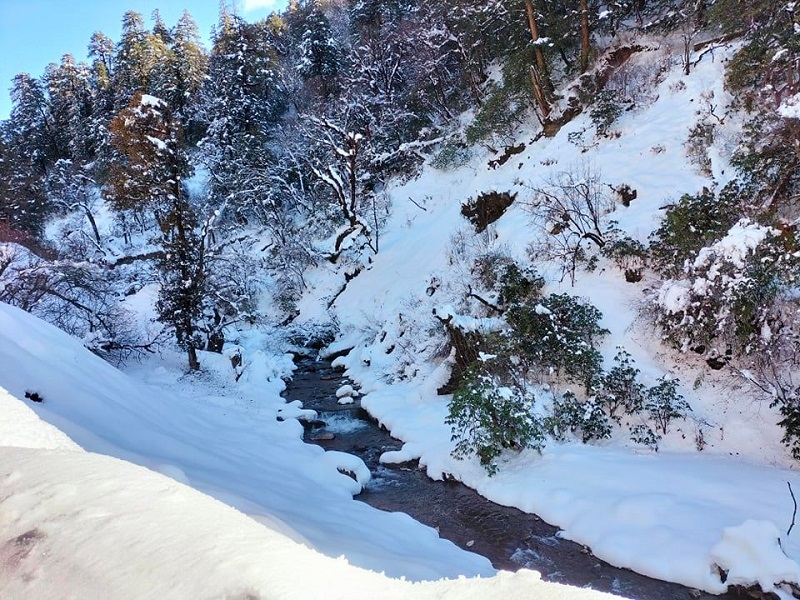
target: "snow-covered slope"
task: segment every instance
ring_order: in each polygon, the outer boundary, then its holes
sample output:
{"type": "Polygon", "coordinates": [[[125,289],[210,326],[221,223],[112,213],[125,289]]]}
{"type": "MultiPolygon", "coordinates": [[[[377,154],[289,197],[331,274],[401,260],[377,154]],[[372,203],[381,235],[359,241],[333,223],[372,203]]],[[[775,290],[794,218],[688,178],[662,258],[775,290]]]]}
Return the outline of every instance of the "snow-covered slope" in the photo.
{"type": "MultiPolygon", "coordinates": [[[[620,345],[632,354],[647,386],[666,373],[677,375],[693,413],[674,427],[656,453],[632,444],[623,434],[595,445],[550,443],[542,456],[533,451],[505,454],[498,476],[488,477],[475,459],[460,462],[451,457],[450,429],[445,424],[448,398],[435,395],[447,375],[428,340],[439,325],[430,313],[464,294],[469,274],[459,271],[459,255],[495,250],[528,261],[526,249],[538,234],[523,206],[534,190],[562,171],[580,172],[587,164],[609,185],[628,184],[639,193],[628,208],[619,203],[611,216],[626,235],[644,242],[660,221],[663,205],[685,194],[724,184],[731,176],[730,157],[739,127],[736,115],[730,115],[709,151],[711,177],[702,176],[687,157],[685,145],[691,127],[727,103],[722,71],[732,49],[707,54],[687,78],[666,51],[652,49],[635,58],[641,68],[667,69],[648,103],[622,115],[613,127],[621,135],[596,139],[590,116],[583,114],[565,126],[555,138],[531,142],[536,130],[521,132],[516,141],[529,144],[524,152],[496,169],[488,168],[489,153],[478,153],[467,165],[448,172],[427,167],[417,179],[396,185],[390,190],[393,213],[381,239],[381,251],[336,300],[332,310],[343,332],[331,351],[356,347],[341,362],[366,393],[362,404],[406,444],[401,452],[383,455],[386,462],[419,458],[432,477],[454,476],[492,500],[538,514],[564,529],[565,536],[588,545],[600,558],[653,576],[716,592],[725,591],[715,565],[726,529],[756,519],[763,531],[781,531],[781,547],[794,559],[800,558],[800,532],[785,533],[792,519],[793,502],[787,482],[800,491],[800,479],[781,440],[777,413],[764,402],[754,401],[742,384],[729,375],[706,374],[699,360],[675,355],[660,344],[657,332],[638,314],[648,282],[629,284],[617,268],[603,259],[595,273],[579,271],[574,286],[560,280],[557,267],[535,264],[552,289],[586,297],[604,313],[602,325],[610,330],[602,349],[607,365],[620,345]],[[462,202],[491,190],[517,192],[518,200],[488,232],[477,236],[459,212],[462,202]]],[[[302,319],[322,320],[319,297],[329,293],[340,274],[328,265],[309,278],[317,287],[301,304],[302,319]]],[[[753,549],[753,556],[771,556],[779,544],[774,538],[765,547],[753,549]]],[[[777,583],[785,574],[780,569],[762,578],[777,583]]]]}
{"type": "Polygon", "coordinates": [[[119,459],[85,452],[5,391],[0,389],[0,566],[0,596],[9,600],[35,598],[43,600],[91,598],[138,599],[147,598],[178,599],[197,598],[239,600],[247,599],[388,598],[527,598],[593,600],[612,597],[604,594],[541,582],[535,572],[503,573],[489,579],[464,579],[415,584],[351,566],[346,560],[327,557],[288,538],[273,526],[266,526],[228,506],[167,477],[119,459]]]}
{"type": "MultiPolygon", "coordinates": [[[[302,427],[293,417],[279,423],[277,412],[288,416],[299,413],[298,407],[286,406],[278,394],[284,384],[277,375],[290,369],[290,357],[262,357],[262,369],[258,369],[258,351],[248,354],[250,383],[244,376],[237,385],[222,390],[211,375],[203,379],[175,382],[181,371],[171,374],[165,366],[143,365],[138,369],[161,385],[141,384],[85,350],[80,343],[54,327],[18,309],[0,303],[0,385],[16,399],[24,398],[26,392],[37,392],[44,402],[27,402],[43,420],[57,427],[86,450],[110,455],[156,470],[209,494],[271,525],[331,556],[346,555],[352,564],[416,580],[463,575],[489,575],[494,572],[487,559],[461,550],[403,513],[384,513],[351,499],[361,486],[337,468],[358,472],[364,467],[351,457],[302,443],[302,427]]],[[[28,446],[29,411],[20,411],[19,400],[0,395],[0,441],[0,446],[28,446]]],[[[51,427],[46,434],[38,431],[32,438],[35,447],[61,448],[72,445],[51,427]]],[[[205,367],[223,373],[227,359],[209,355],[203,357],[205,367]]]]}

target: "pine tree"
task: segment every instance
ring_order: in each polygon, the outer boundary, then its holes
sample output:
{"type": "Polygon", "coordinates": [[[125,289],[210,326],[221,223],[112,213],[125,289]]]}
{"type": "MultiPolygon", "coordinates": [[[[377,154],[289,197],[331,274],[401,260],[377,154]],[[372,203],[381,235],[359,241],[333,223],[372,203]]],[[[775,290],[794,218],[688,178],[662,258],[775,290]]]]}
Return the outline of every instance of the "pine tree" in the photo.
{"type": "Polygon", "coordinates": [[[303,25],[303,31],[299,44],[299,60],[297,69],[302,78],[317,89],[323,98],[328,98],[339,90],[339,76],[342,69],[342,54],[332,34],[330,23],[325,15],[320,11],[315,9],[307,16],[303,25]]]}
{"type": "Polygon", "coordinates": [[[44,191],[42,170],[32,157],[23,152],[13,141],[13,136],[9,134],[10,121],[0,123],[0,226],[12,232],[24,232],[33,236],[39,236],[49,209],[44,191]]]}
{"type": "Polygon", "coordinates": [[[199,99],[199,93],[205,79],[208,67],[208,57],[200,37],[197,25],[188,11],[184,11],[173,31],[171,45],[169,86],[164,90],[165,98],[178,116],[186,129],[195,106],[199,99]]]}
{"type": "Polygon", "coordinates": [[[93,157],[92,141],[89,129],[90,125],[89,121],[93,112],[94,102],[90,69],[85,63],[76,63],[71,54],[63,55],[60,65],[51,64],[46,71],[45,79],[49,100],[49,105],[58,147],[58,159],[67,158],[81,162],[89,162],[93,157]]]}
{"type": "Polygon", "coordinates": [[[180,123],[170,113],[168,105],[163,100],[137,92],[126,109],[122,110],[110,125],[111,141],[119,156],[112,166],[110,176],[104,192],[108,200],[119,210],[151,210],[159,224],[163,251],[159,266],[161,285],[157,306],[160,320],[173,328],[179,345],[187,351],[190,370],[200,369],[196,349],[202,346],[197,325],[201,312],[205,289],[205,257],[204,240],[197,228],[196,216],[184,190],[183,179],[192,172],[183,148],[180,123]]]}

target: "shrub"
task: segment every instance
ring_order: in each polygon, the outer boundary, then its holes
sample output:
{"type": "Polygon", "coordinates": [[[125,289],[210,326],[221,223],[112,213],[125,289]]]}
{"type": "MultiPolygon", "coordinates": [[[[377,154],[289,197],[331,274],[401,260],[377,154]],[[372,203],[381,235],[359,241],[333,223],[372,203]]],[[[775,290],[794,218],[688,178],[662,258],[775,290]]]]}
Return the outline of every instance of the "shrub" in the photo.
{"type": "Polygon", "coordinates": [[[602,248],[602,254],[613,261],[625,274],[626,281],[633,283],[641,281],[644,268],[647,262],[648,254],[647,250],[642,243],[629,237],[624,237],[614,240],[602,248]]]}
{"type": "Polygon", "coordinates": [[[677,393],[677,380],[664,377],[659,379],[659,383],[647,390],[644,408],[648,413],[650,418],[656,425],[662,434],[666,434],[671,421],[676,418],[685,418],[687,413],[691,409],[681,394],[677,393]]]}
{"type": "Polygon", "coordinates": [[[714,124],[706,122],[699,122],[690,129],[685,146],[687,156],[692,164],[696,166],[701,174],[707,177],[712,177],[712,163],[707,151],[713,143],[714,139],[714,124]]]}
{"type": "Polygon", "coordinates": [[[777,396],[771,404],[771,407],[778,406],[782,418],[778,425],[784,428],[784,434],[782,441],[786,446],[790,448],[792,456],[795,460],[800,460],[800,387],[794,387],[777,396]]]}
{"type": "Polygon", "coordinates": [[[563,277],[569,276],[573,281],[578,264],[587,259],[587,249],[592,246],[599,251],[619,235],[614,222],[609,220],[607,215],[614,210],[615,204],[601,181],[599,174],[588,164],[582,167],[559,173],[544,186],[534,190],[534,196],[527,206],[534,225],[542,230],[539,240],[530,247],[531,256],[537,260],[550,260],[560,263],[563,277]]]}
{"type": "Polygon", "coordinates": [[[493,191],[479,194],[475,199],[471,199],[462,205],[461,210],[461,214],[475,227],[476,233],[481,233],[487,229],[488,225],[498,220],[513,203],[516,198],[516,193],[502,192],[493,191]]]}
{"type": "Polygon", "coordinates": [[[650,447],[656,451],[658,450],[658,443],[662,437],[655,432],[654,432],[650,426],[644,423],[640,423],[633,427],[631,431],[631,435],[630,439],[635,443],[650,447]]]}
{"type": "Polygon", "coordinates": [[[619,117],[622,113],[623,109],[618,95],[615,91],[608,89],[604,89],[596,95],[594,102],[590,110],[590,117],[596,128],[597,135],[601,137],[608,137],[610,133],[610,127],[619,117]]]}
{"type": "Polygon", "coordinates": [[[715,355],[752,356],[764,351],[773,352],[793,338],[798,330],[798,320],[790,307],[798,305],[790,289],[796,279],[797,258],[792,250],[788,252],[785,245],[792,242],[776,230],[743,219],[720,241],[700,251],[680,279],[665,280],[655,298],[656,321],[664,333],[665,338],[682,351],[701,348],[715,355]]]}
{"type": "Polygon", "coordinates": [[[519,305],[525,303],[530,303],[541,296],[541,292],[544,287],[545,282],[543,278],[531,268],[521,268],[515,263],[511,263],[502,271],[499,279],[500,293],[500,300],[501,304],[506,306],[519,305]]]}
{"type": "Polygon", "coordinates": [[[600,378],[596,394],[597,402],[608,411],[609,416],[617,422],[621,424],[621,414],[634,414],[640,412],[644,406],[645,388],[638,380],[640,370],[635,367],[630,354],[620,347],[614,359],[616,364],[600,378]]]}
{"type": "Polygon", "coordinates": [[[513,134],[524,120],[527,109],[527,104],[524,98],[515,93],[505,85],[490,84],[489,91],[473,122],[465,131],[466,141],[469,146],[478,143],[494,143],[499,140],[505,143],[513,141],[513,134]]]}
{"type": "Polygon", "coordinates": [[[431,161],[431,165],[436,169],[442,171],[454,170],[468,163],[471,158],[472,154],[471,150],[461,138],[454,138],[445,142],[440,149],[438,153],[431,161]]]}
{"type": "Polygon", "coordinates": [[[475,454],[490,476],[497,473],[496,459],[507,449],[520,450],[527,448],[541,449],[544,444],[544,432],[541,422],[532,412],[533,400],[531,396],[501,385],[478,363],[468,371],[449,403],[449,413],[445,423],[451,426],[452,440],[457,442],[452,456],[462,459],[475,454]]]}
{"type": "Polygon", "coordinates": [[[667,210],[661,225],[650,237],[650,255],[655,266],[664,274],[671,276],[681,273],[685,263],[704,247],[722,238],[739,218],[740,206],[738,198],[732,189],[716,198],[711,191],[704,189],[701,193],[694,195],[685,195],[667,210]]]}
{"type": "Polygon", "coordinates": [[[589,390],[601,371],[601,356],[595,347],[596,340],[609,332],[598,324],[603,314],[592,305],[566,294],[553,294],[536,303],[530,302],[510,307],[505,316],[511,328],[510,335],[520,359],[532,374],[537,375],[540,380],[563,379],[568,382],[581,384],[589,390]]]}
{"type": "Polygon", "coordinates": [[[552,415],[545,420],[546,428],[555,439],[563,440],[566,432],[580,433],[582,442],[587,444],[590,440],[607,438],[611,436],[612,428],[602,403],[595,398],[582,401],[571,391],[566,391],[559,400],[554,401],[552,415]]]}

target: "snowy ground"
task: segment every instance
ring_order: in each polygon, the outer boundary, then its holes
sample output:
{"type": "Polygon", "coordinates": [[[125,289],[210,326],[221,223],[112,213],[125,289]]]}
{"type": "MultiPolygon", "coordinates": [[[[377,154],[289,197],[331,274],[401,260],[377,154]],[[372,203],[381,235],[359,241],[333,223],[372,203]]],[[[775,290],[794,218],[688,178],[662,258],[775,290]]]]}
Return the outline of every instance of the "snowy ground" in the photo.
{"type": "MultiPolygon", "coordinates": [[[[666,372],[681,377],[681,391],[694,409],[689,418],[675,425],[657,452],[635,447],[623,436],[595,445],[549,443],[542,456],[532,451],[505,456],[498,475],[490,479],[475,460],[457,461],[451,457],[450,429],[444,424],[448,399],[434,392],[447,378],[447,372],[426,361],[425,330],[437,326],[430,313],[460,293],[458,254],[469,254],[463,239],[483,250],[496,249],[521,258],[536,233],[521,205],[532,189],[557,173],[589,165],[610,185],[630,184],[639,194],[628,209],[619,204],[611,216],[630,237],[645,242],[660,220],[661,206],[683,195],[724,184],[733,172],[728,163],[738,125],[734,114],[718,129],[714,146],[709,150],[712,178],[703,177],[687,159],[685,145],[690,127],[726,102],[721,73],[731,49],[708,54],[686,78],[676,64],[652,94],[650,105],[622,115],[613,127],[621,137],[596,139],[587,114],[571,122],[553,139],[542,139],[496,170],[487,168],[488,153],[476,155],[467,166],[448,172],[427,168],[420,177],[390,189],[393,213],[381,240],[381,251],[336,301],[333,310],[343,332],[331,351],[355,347],[340,363],[361,386],[363,406],[406,444],[401,451],[384,455],[385,462],[420,459],[431,477],[454,476],[492,500],[538,514],[564,530],[564,536],[590,546],[598,557],[649,575],[713,592],[725,591],[715,564],[762,582],[767,590],[782,580],[797,580],[800,555],[800,531],[786,535],[793,516],[793,501],[787,483],[800,492],[800,478],[781,440],[777,414],[732,376],[705,373],[692,357],[672,355],[638,314],[648,281],[630,285],[613,265],[602,261],[596,273],[580,272],[573,288],[546,265],[538,265],[552,289],[586,297],[604,313],[603,325],[611,331],[602,350],[608,363],[621,344],[632,354],[648,386],[666,372]],[[456,235],[470,228],[459,212],[462,201],[489,190],[517,192],[519,200],[485,235],[456,235]],[[568,137],[581,130],[588,149],[582,153],[568,137]],[[696,451],[702,434],[704,451],[696,451]],[[783,561],[781,547],[792,559],[783,561]]],[[[318,299],[333,290],[339,274],[329,267],[309,278],[317,288],[301,305],[302,319],[324,320],[318,299]]],[[[635,60],[654,69],[666,55],[654,49],[635,60]]],[[[521,132],[517,140],[529,143],[534,132],[521,132]]]]}
{"type": "Polygon", "coordinates": [[[287,358],[263,355],[259,371],[257,353],[252,351],[251,377],[262,383],[224,386],[225,360],[203,355],[211,375],[202,380],[175,381],[181,369],[170,370],[169,360],[140,365],[138,375],[151,381],[143,384],[95,357],[63,332],[15,308],[0,304],[0,597],[11,599],[126,598],[316,599],[321,598],[524,598],[601,600],[605,594],[542,582],[534,571],[495,574],[487,560],[461,550],[404,514],[380,512],[350,498],[360,485],[336,470],[339,466],[358,473],[360,465],[350,457],[302,443],[300,424],[293,418],[278,423],[276,415],[300,412],[277,397],[283,383],[276,376],[288,369],[287,358]],[[26,392],[37,392],[42,403],[24,399],[26,392]]]}
{"type": "MultiPolygon", "coordinates": [[[[236,384],[228,357],[203,354],[204,375],[182,376],[182,356],[165,355],[128,368],[126,375],[86,352],[78,342],[22,312],[0,304],[0,432],[0,596],[12,598],[96,597],[231,598],[394,598],[602,598],[601,594],[540,583],[532,572],[495,575],[487,560],[459,549],[405,515],[381,513],[351,499],[368,477],[357,460],[301,443],[300,406],[286,406],[278,395],[292,362],[269,345],[267,335],[242,336],[245,373],[236,384]],[[410,584],[356,567],[417,581],[464,575],[471,579],[410,584]],[[43,403],[24,401],[26,391],[40,394],[43,403]],[[357,473],[361,484],[339,472],[338,468],[357,473]]],[[[549,444],[543,454],[505,455],[498,475],[489,479],[476,462],[451,459],[450,431],[444,423],[448,400],[434,394],[446,372],[432,361],[425,345],[433,309],[458,292],[460,276],[453,235],[467,227],[459,213],[461,201],[489,189],[517,191],[521,199],[551,174],[590,163],[610,185],[629,184],[639,192],[632,206],[613,215],[625,232],[643,241],[657,224],[663,203],[725,181],[736,119],[727,119],[710,154],[713,178],[706,178],[687,162],[684,145],[690,127],[713,105],[724,106],[721,73],[725,52],[705,55],[689,77],[681,77],[679,65],[659,84],[648,107],[624,114],[614,126],[622,136],[595,141],[588,117],[577,118],[551,140],[541,140],[497,170],[487,169],[488,155],[477,154],[469,165],[449,173],[428,169],[417,179],[390,189],[394,211],[381,240],[381,252],[332,307],[342,333],[334,348],[356,347],[342,363],[361,388],[363,405],[406,443],[401,452],[384,455],[385,462],[418,458],[433,478],[451,474],[497,502],[536,512],[613,564],[713,592],[724,590],[714,564],[729,570],[729,582],[760,582],[765,589],[782,580],[800,580],[798,531],[787,534],[794,507],[787,483],[800,493],[800,480],[779,440],[776,414],[763,404],[748,399],[741,383],[711,375],[666,351],[636,313],[646,282],[630,285],[607,263],[595,274],[580,273],[574,289],[560,282],[544,267],[552,288],[586,296],[605,313],[603,325],[612,331],[603,348],[607,361],[621,344],[634,356],[648,385],[665,372],[678,374],[693,417],[673,428],[657,455],[618,438],[599,445],[549,444]],[[583,153],[567,137],[582,130],[589,149],[583,153]],[[706,445],[702,454],[695,447],[700,429],[706,445]],[[405,380],[386,383],[399,372],[405,380]]],[[[517,204],[477,243],[523,257],[533,234],[528,218],[517,204]]],[[[313,290],[301,303],[301,320],[325,322],[332,316],[322,308],[343,277],[332,268],[307,274],[313,290]]],[[[658,68],[666,55],[657,49],[639,59],[658,68]]],[[[528,144],[534,132],[526,131],[519,138],[528,144]]]]}

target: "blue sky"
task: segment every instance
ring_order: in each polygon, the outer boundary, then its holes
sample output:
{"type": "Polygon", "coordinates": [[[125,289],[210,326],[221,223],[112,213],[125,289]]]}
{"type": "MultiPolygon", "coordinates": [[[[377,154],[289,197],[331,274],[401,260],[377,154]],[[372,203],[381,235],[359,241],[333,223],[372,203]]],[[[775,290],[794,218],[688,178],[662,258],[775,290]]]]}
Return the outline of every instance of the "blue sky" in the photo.
{"type": "MultiPolygon", "coordinates": [[[[0,120],[8,117],[11,105],[8,91],[14,76],[23,71],[37,77],[42,75],[49,62],[60,62],[61,56],[70,52],[78,61],[86,60],[87,48],[92,32],[101,31],[117,42],[120,35],[122,15],[128,10],[134,10],[144,15],[149,26],[151,13],[158,7],[167,26],[173,26],[186,8],[197,21],[201,33],[207,41],[211,28],[217,21],[220,0],[0,0],[0,120]]],[[[283,8],[287,0],[237,0],[239,13],[247,20],[256,20],[267,15],[271,10],[283,8]]]]}

